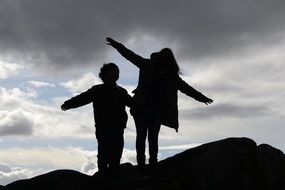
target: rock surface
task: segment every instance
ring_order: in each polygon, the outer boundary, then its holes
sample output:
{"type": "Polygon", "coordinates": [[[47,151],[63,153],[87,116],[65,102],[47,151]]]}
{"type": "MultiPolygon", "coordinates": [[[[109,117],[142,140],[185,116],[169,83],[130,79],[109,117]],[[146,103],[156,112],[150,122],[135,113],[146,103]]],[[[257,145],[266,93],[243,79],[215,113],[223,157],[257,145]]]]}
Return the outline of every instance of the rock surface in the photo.
{"type": "Polygon", "coordinates": [[[127,163],[121,165],[121,180],[113,180],[101,178],[96,174],[93,176],[88,176],[76,171],[68,170],[59,170],[38,176],[31,179],[17,181],[7,185],[2,189],[7,190],[39,190],[37,189],[45,190],[49,189],[53,190],[62,189],[68,190],[111,189],[131,189],[135,190],[158,189],[171,189],[216,190],[285,190],[285,156],[282,151],[268,145],[264,144],[257,146],[253,140],[246,138],[230,138],[206,144],[185,151],[167,159],[160,161],[155,171],[146,171],[142,174],[137,167],[127,163]]]}

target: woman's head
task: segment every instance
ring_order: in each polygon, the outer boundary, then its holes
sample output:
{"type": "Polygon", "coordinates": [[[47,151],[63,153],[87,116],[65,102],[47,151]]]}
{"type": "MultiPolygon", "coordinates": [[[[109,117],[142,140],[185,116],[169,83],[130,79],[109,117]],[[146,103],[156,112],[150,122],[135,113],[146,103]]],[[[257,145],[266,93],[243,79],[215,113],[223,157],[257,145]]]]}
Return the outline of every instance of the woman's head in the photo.
{"type": "Polygon", "coordinates": [[[163,48],[161,51],[152,53],[150,57],[151,57],[151,59],[156,65],[159,70],[165,70],[168,72],[172,72],[170,73],[176,74],[180,72],[180,69],[176,61],[173,53],[171,49],[167,48],[163,48]]]}
{"type": "Polygon", "coordinates": [[[104,64],[101,68],[100,71],[99,76],[104,83],[116,83],[116,82],[119,78],[119,69],[117,65],[113,63],[106,63],[108,64],[104,64]]]}

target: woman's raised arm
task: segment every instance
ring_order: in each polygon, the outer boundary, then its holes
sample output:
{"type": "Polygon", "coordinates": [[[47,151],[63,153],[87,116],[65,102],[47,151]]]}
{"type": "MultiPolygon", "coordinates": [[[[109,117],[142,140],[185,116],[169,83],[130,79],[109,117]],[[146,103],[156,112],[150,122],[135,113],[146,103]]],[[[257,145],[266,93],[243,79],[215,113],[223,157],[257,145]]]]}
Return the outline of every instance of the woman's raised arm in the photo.
{"type": "Polygon", "coordinates": [[[108,45],[112,46],[113,47],[125,58],[135,65],[139,68],[143,67],[144,64],[150,60],[145,58],[144,58],[139,55],[138,55],[124,46],[124,45],[118,42],[111,38],[107,37],[106,40],[108,45]]]}

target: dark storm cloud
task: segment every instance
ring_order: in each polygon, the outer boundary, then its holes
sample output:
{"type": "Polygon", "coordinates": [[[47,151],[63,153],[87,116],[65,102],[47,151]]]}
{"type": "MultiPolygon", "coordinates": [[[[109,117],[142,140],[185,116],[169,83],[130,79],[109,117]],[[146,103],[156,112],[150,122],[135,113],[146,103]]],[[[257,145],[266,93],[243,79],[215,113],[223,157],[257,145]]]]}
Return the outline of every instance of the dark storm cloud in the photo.
{"type": "Polygon", "coordinates": [[[164,39],[170,44],[175,41],[179,46],[178,56],[195,59],[229,53],[234,50],[247,47],[248,45],[273,43],[284,28],[284,13],[285,2],[276,0],[271,1],[263,0],[241,1],[228,0],[208,1],[181,0],[175,1],[166,0],[150,1],[127,0],[123,1],[95,0],[47,0],[2,0],[0,4],[0,48],[2,57],[12,55],[30,62],[39,66],[49,66],[49,69],[55,70],[60,68],[65,69],[73,65],[87,65],[103,58],[105,49],[105,36],[111,36],[123,42],[139,30],[143,34],[152,36],[156,39],[164,39]]]}

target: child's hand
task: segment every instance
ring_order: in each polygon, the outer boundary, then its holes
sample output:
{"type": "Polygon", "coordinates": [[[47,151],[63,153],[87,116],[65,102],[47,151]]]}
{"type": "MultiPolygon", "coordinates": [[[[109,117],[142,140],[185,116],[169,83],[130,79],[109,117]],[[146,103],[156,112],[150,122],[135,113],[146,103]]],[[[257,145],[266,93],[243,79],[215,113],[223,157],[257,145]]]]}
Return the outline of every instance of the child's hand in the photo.
{"type": "Polygon", "coordinates": [[[67,104],[64,102],[65,103],[61,105],[61,109],[62,111],[66,111],[68,108],[67,104]]]}

